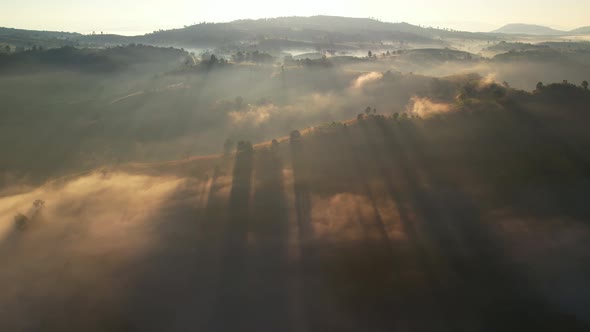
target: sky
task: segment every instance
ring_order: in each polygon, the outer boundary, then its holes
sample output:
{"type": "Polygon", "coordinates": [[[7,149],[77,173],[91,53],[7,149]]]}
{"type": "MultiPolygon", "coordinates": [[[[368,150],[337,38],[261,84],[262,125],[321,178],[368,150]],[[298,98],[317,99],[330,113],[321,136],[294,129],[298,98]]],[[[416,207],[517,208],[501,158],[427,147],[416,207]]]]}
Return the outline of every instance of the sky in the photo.
{"type": "Polygon", "coordinates": [[[164,1],[148,0],[0,0],[0,26],[28,29],[65,31],[89,33],[93,31],[129,35],[145,33],[160,29],[178,28],[200,22],[225,22],[237,19],[294,16],[331,15],[353,17],[371,17],[390,22],[403,22],[472,31],[490,31],[508,23],[525,23],[545,25],[554,28],[567,30],[590,25],[590,0],[584,0],[502,0],[487,1],[477,0],[414,0],[408,1],[386,0],[294,0],[290,1],[254,0],[217,0],[168,0],[164,1]]]}

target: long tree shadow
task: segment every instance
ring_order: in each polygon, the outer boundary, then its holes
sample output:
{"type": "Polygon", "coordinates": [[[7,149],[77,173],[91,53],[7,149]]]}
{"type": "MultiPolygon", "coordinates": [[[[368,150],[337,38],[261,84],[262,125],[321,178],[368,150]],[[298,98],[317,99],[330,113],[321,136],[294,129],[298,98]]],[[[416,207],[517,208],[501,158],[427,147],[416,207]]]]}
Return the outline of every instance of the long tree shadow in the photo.
{"type": "Polygon", "coordinates": [[[248,231],[250,223],[250,194],[252,182],[254,151],[250,142],[240,141],[238,145],[233,172],[232,186],[229,198],[229,212],[227,225],[224,232],[222,253],[219,272],[217,277],[216,296],[214,303],[214,311],[206,330],[217,331],[255,330],[251,326],[251,309],[249,305],[248,276],[247,262],[248,254],[248,231]]]}
{"type": "MultiPolygon", "coordinates": [[[[350,256],[348,264],[351,270],[367,264],[366,272],[360,275],[357,272],[357,283],[365,283],[369,289],[380,287],[379,295],[364,303],[355,303],[356,313],[364,322],[363,327],[369,330],[394,330],[402,328],[410,316],[409,305],[409,295],[402,276],[404,265],[401,245],[393,241],[390,237],[384,220],[378,207],[378,199],[379,191],[375,192],[368,181],[375,176],[389,189],[390,201],[400,204],[398,194],[393,192],[391,168],[383,159],[381,149],[382,145],[371,131],[367,122],[363,121],[359,123],[364,139],[360,141],[369,148],[362,152],[355,148],[354,138],[347,125],[343,128],[344,142],[348,147],[354,172],[360,182],[361,192],[369,200],[373,218],[367,220],[357,211],[357,216],[366,237],[361,246],[353,244],[355,254],[350,256]],[[355,258],[357,254],[363,263],[359,264],[355,258]]],[[[408,218],[407,211],[401,206],[396,206],[403,224],[408,228],[408,218]]],[[[388,199],[381,196],[382,201],[388,199]]]]}
{"type": "Polygon", "coordinates": [[[295,204],[297,223],[299,230],[301,245],[306,244],[313,238],[313,231],[311,221],[311,196],[307,163],[307,157],[304,151],[304,146],[303,139],[298,131],[291,133],[290,143],[291,151],[291,159],[293,171],[294,184],[295,204]]]}
{"type": "Polygon", "coordinates": [[[302,296],[305,324],[308,331],[322,331],[322,321],[319,313],[321,310],[321,304],[319,300],[318,290],[321,288],[319,276],[316,274],[319,263],[318,250],[314,238],[311,213],[311,195],[309,169],[303,139],[299,131],[293,131],[290,136],[290,140],[291,160],[293,172],[293,183],[295,211],[298,230],[298,237],[301,256],[300,261],[300,269],[299,274],[302,275],[303,292],[302,296]]]}
{"type": "MultiPolygon", "coordinates": [[[[371,203],[371,207],[373,211],[374,217],[370,222],[371,224],[371,228],[376,229],[380,242],[389,250],[393,250],[392,244],[387,233],[387,230],[377,206],[377,202],[369,183],[367,179],[369,172],[367,165],[367,162],[363,163],[360,156],[355,151],[351,151],[354,165],[355,173],[359,175],[363,192],[367,197],[371,203]]],[[[367,132],[366,124],[362,121],[360,125],[365,133],[366,142],[371,152],[371,155],[368,161],[370,163],[377,163],[380,172],[384,170],[379,154],[376,150],[376,144],[367,132]]],[[[347,146],[352,146],[352,139],[348,127],[344,127],[344,134],[347,146]]]]}
{"type": "Polygon", "coordinates": [[[209,181],[201,180],[196,183],[189,179],[168,199],[168,203],[155,218],[162,221],[158,229],[159,245],[146,259],[137,266],[138,282],[134,288],[137,295],[133,296],[129,306],[135,312],[137,327],[141,330],[164,330],[179,331],[191,329],[204,330],[211,330],[217,308],[210,305],[217,300],[217,287],[222,264],[224,230],[228,223],[228,200],[224,191],[226,186],[225,167],[214,167],[209,181]]]}
{"type": "MultiPolygon", "coordinates": [[[[400,259],[406,264],[405,268],[415,268],[423,275],[424,280],[419,289],[414,290],[407,301],[411,318],[411,324],[419,330],[433,328],[419,319],[421,315],[435,319],[439,322],[437,329],[445,331],[452,331],[458,328],[453,321],[448,319],[450,308],[445,306],[444,299],[449,297],[448,280],[448,273],[441,261],[441,254],[431,246],[438,235],[423,225],[426,220],[435,220],[439,217],[433,213],[433,207],[420,190],[421,186],[416,170],[417,166],[415,161],[410,157],[392,128],[383,118],[377,117],[363,121],[359,124],[362,128],[364,134],[373,147],[372,152],[380,171],[380,176],[386,188],[390,200],[394,202],[398,211],[404,232],[407,237],[408,245],[400,259]],[[380,144],[377,142],[373,131],[377,131],[384,141],[380,144]],[[415,206],[417,201],[423,202],[420,207],[415,206]]],[[[412,281],[404,280],[408,284],[412,281]]]]}
{"type": "Polygon", "coordinates": [[[416,165],[423,169],[423,180],[429,186],[419,188],[414,195],[414,208],[423,212],[423,227],[431,236],[436,247],[441,253],[453,276],[450,289],[453,294],[453,302],[470,316],[471,326],[499,329],[511,328],[517,326],[522,330],[549,331],[560,327],[575,331],[579,329],[575,321],[569,321],[548,307],[522,276],[516,266],[512,265],[493,235],[491,230],[481,219],[480,206],[455,183],[442,169],[437,167],[432,153],[423,139],[423,134],[412,121],[405,121],[398,127],[397,136],[407,153],[412,153],[416,165]]]}
{"type": "MultiPolygon", "coordinates": [[[[505,107],[511,110],[510,114],[514,122],[519,124],[528,145],[523,149],[533,147],[542,147],[543,154],[552,158],[541,162],[536,162],[534,166],[539,175],[545,180],[541,188],[536,188],[536,192],[543,191],[547,198],[543,200],[542,196],[532,192],[526,196],[523,206],[529,213],[542,214],[553,214],[559,216],[569,216],[580,219],[587,219],[590,215],[590,210],[584,198],[587,193],[587,189],[590,182],[590,158],[586,151],[587,143],[581,142],[581,138],[556,125],[552,124],[515,102],[506,102],[505,107]],[[568,174],[560,174],[559,169],[563,167],[568,164],[571,169],[568,174]]],[[[506,205],[516,198],[507,195],[506,205]]]]}
{"type": "Polygon", "coordinates": [[[256,308],[253,318],[254,330],[259,331],[289,331],[288,285],[287,281],[289,272],[288,245],[288,208],[284,191],[283,166],[277,151],[277,146],[273,145],[271,149],[259,151],[255,162],[255,170],[256,190],[254,194],[252,205],[252,227],[255,244],[255,248],[251,265],[253,271],[252,276],[252,288],[254,293],[252,307],[256,308]]]}

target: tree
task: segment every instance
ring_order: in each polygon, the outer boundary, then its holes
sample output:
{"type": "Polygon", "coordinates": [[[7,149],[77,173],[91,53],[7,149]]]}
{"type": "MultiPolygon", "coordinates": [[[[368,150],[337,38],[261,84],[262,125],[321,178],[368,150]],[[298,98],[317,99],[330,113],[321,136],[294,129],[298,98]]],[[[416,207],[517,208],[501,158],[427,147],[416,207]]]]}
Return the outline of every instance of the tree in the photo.
{"type": "Polygon", "coordinates": [[[582,87],[586,90],[588,90],[589,86],[589,85],[588,81],[584,80],[582,83],[582,87]]]}
{"type": "Polygon", "coordinates": [[[301,133],[297,130],[295,130],[290,133],[290,141],[291,143],[300,141],[301,139],[301,133]]]}
{"type": "Polygon", "coordinates": [[[373,55],[372,51],[368,51],[368,56],[370,59],[373,55]]]}
{"type": "Polygon", "coordinates": [[[243,62],[245,57],[244,53],[242,51],[238,51],[233,57],[234,58],[234,62],[243,62]]]}
{"type": "Polygon", "coordinates": [[[251,142],[247,141],[239,141],[237,145],[237,153],[252,153],[254,150],[252,145],[251,142]]]}
{"type": "Polygon", "coordinates": [[[369,115],[370,114],[372,109],[370,108],[372,107],[368,106],[367,107],[365,110],[365,114],[369,115]]]}
{"type": "Polygon", "coordinates": [[[235,143],[231,138],[229,138],[225,140],[223,148],[224,152],[225,155],[229,155],[234,147],[235,143]]]}
{"type": "Polygon", "coordinates": [[[536,86],[536,91],[539,91],[543,89],[544,87],[543,83],[542,82],[538,82],[536,86]]]}
{"type": "Polygon", "coordinates": [[[213,53],[210,57],[209,64],[209,65],[213,65],[218,63],[219,62],[217,58],[213,53]]]}

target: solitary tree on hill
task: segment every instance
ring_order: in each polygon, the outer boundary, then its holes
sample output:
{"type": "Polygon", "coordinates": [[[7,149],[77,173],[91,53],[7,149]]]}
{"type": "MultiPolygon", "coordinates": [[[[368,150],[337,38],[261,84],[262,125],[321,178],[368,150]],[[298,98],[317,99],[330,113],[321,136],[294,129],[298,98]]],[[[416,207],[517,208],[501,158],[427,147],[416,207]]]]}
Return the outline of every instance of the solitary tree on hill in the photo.
{"type": "Polygon", "coordinates": [[[589,86],[589,85],[588,81],[584,80],[582,83],[582,87],[586,90],[588,90],[589,86]]]}
{"type": "Polygon", "coordinates": [[[219,62],[217,58],[213,53],[210,58],[209,63],[211,65],[217,64],[219,62]]]}
{"type": "Polygon", "coordinates": [[[291,143],[300,141],[301,137],[301,133],[297,130],[295,130],[290,133],[290,141],[291,143]]]}

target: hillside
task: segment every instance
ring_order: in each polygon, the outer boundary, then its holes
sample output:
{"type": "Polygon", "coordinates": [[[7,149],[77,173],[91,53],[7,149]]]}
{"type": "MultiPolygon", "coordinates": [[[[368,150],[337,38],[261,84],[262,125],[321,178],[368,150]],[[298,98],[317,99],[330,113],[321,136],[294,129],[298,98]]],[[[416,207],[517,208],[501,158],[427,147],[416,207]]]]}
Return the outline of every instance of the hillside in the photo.
{"type": "Polygon", "coordinates": [[[58,47],[66,45],[76,45],[76,41],[83,35],[76,33],[49,31],[42,31],[19,29],[0,27],[0,43],[5,43],[17,48],[29,48],[34,45],[47,48],[54,47],[58,47]]]}
{"type": "Polygon", "coordinates": [[[492,31],[494,33],[512,34],[533,35],[544,35],[548,36],[553,35],[562,35],[566,32],[557,30],[544,26],[539,25],[527,24],[514,23],[512,24],[508,24],[496,30],[492,31]]]}
{"type": "MultiPolygon", "coordinates": [[[[239,20],[223,23],[203,23],[176,29],[155,31],[144,35],[134,36],[123,36],[112,34],[101,34],[85,35],[73,33],[0,28],[0,43],[22,48],[29,48],[35,45],[47,48],[66,46],[111,46],[138,43],[169,47],[170,46],[188,48],[229,48],[258,46],[263,50],[300,49],[312,50],[316,48],[339,50],[350,50],[388,45],[395,45],[407,47],[452,47],[453,43],[468,40],[472,42],[493,42],[499,40],[497,34],[513,35],[554,36],[564,35],[568,32],[556,30],[545,26],[526,24],[510,24],[489,33],[476,33],[419,26],[403,22],[399,23],[382,22],[374,19],[331,16],[312,16],[310,17],[283,17],[253,20],[239,20]]],[[[582,27],[569,32],[573,34],[590,34],[590,27],[582,27]]]]}
{"type": "Polygon", "coordinates": [[[139,38],[146,41],[158,43],[189,43],[193,45],[212,43],[229,43],[241,40],[278,39],[334,43],[359,42],[363,43],[392,41],[414,43],[440,43],[440,37],[448,38],[495,39],[493,37],[483,34],[427,28],[421,27],[406,23],[388,23],[366,18],[354,18],[330,16],[313,16],[311,17],[288,17],[254,20],[240,20],[227,23],[201,24],[180,29],[156,32],[139,38]]]}
{"type": "Polygon", "coordinates": [[[93,48],[77,48],[70,46],[56,48],[27,50],[22,52],[15,52],[8,54],[0,54],[0,73],[32,73],[42,71],[51,71],[69,70],[85,72],[99,72],[106,73],[123,72],[131,67],[152,65],[152,68],[143,68],[152,72],[165,68],[172,69],[182,64],[189,53],[176,49],[132,44],[127,46],[120,46],[101,49],[93,48]]]}
{"type": "Polygon", "coordinates": [[[122,36],[110,34],[83,35],[70,33],[48,32],[7,29],[0,30],[0,43],[29,48],[33,46],[56,47],[68,45],[107,46],[134,43],[191,48],[228,47],[255,45],[265,43],[310,43],[312,49],[317,47],[338,49],[356,47],[360,45],[380,45],[392,43],[437,46],[449,46],[445,39],[495,40],[496,37],[486,34],[420,27],[407,23],[389,23],[367,18],[354,18],[331,16],[313,16],[311,17],[287,17],[253,20],[240,20],[224,23],[203,23],[178,29],[162,30],[140,36],[122,36]]]}
{"type": "Polygon", "coordinates": [[[370,110],[351,121],[329,123],[306,132],[292,131],[289,139],[256,148],[244,140],[225,155],[148,165],[124,164],[74,176],[0,198],[0,217],[6,220],[29,206],[34,199],[43,199],[47,205],[24,234],[1,228],[0,257],[8,273],[0,273],[0,284],[15,290],[3,292],[0,302],[10,315],[0,321],[1,330],[14,331],[42,325],[44,330],[128,330],[155,331],[159,327],[193,328],[200,331],[290,331],[292,315],[308,331],[395,331],[400,324],[415,332],[466,330],[483,325],[493,331],[511,331],[514,326],[524,331],[588,331],[589,273],[587,266],[590,209],[585,199],[589,194],[590,136],[587,131],[589,92],[571,85],[552,84],[529,94],[471,77],[455,77],[438,80],[428,79],[431,88],[421,91],[408,112],[388,114],[370,110]]]}
{"type": "Polygon", "coordinates": [[[584,26],[586,27],[581,27],[570,31],[570,33],[577,34],[590,35],[590,26],[584,26]]]}

